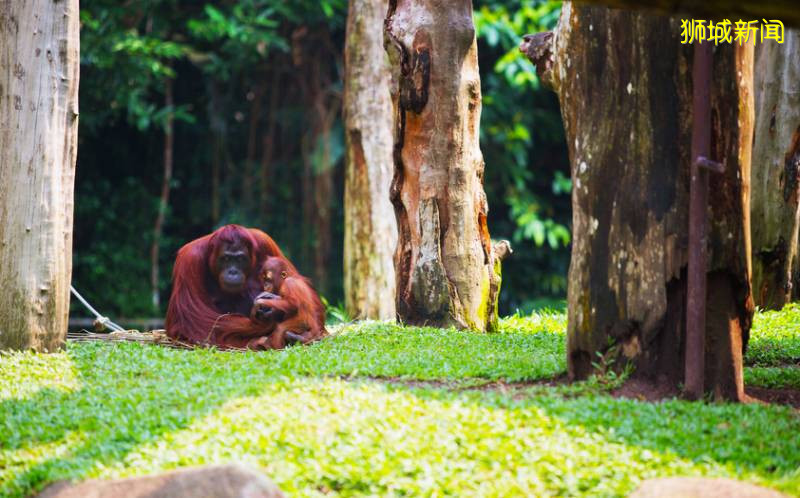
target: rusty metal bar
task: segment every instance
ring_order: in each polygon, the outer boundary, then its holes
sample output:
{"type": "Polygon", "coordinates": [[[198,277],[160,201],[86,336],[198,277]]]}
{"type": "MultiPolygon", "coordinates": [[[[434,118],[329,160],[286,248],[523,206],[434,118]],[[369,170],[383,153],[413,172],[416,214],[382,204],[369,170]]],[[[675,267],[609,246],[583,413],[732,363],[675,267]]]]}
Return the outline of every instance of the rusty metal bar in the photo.
{"type": "Polygon", "coordinates": [[[695,165],[700,168],[703,168],[709,171],[716,173],[724,173],[725,169],[724,164],[719,162],[714,161],[703,156],[698,156],[695,161],[695,165]]]}
{"type": "Polygon", "coordinates": [[[717,170],[708,158],[710,151],[711,125],[710,93],[712,64],[712,47],[709,42],[695,44],[692,76],[693,80],[693,113],[690,176],[689,239],[686,326],[685,368],[684,391],[688,398],[695,399],[702,399],[704,388],[704,361],[705,349],[707,245],[706,233],[708,196],[708,169],[717,170]]]}

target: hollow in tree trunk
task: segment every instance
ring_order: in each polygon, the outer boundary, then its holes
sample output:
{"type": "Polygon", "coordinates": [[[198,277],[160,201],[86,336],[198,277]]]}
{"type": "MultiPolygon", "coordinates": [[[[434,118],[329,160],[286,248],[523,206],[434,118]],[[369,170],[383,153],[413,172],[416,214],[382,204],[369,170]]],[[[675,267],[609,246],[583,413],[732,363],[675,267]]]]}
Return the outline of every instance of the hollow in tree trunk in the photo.
{"type": "Polygon", "coordinates": [[[51,351],[63,344],[67,329],[72,261],[72,231],[74,176],[77,147],[79,62],[79,0],[41,1],[0,0],[0,152],[0,282],[3,290],[0,294],[0,349],[35,349],[39,351],[51,351]]]}
{"type": "Polygon", "coordinates": [[[487,330],[496,327],[496,305],[499,288],[499,262],[493,250],[487,225],[487,204],[483,186],[484,162],[479,146],[481,96],[475,33],[472,17],[472,2],[468,0],[391,0],[386,22],[386,46],[394,74],[392,93],[394,112],[394,176],[390,192],[398,223],[399,237],[395,259],[397,315],[405,323],[487,330]]]}
{"type": "Polygon", "coordinates": [[[345,217],[344,266],[345,303],[349,315],[358,318],[386,319],[395,317],[393,256],[397,243],[397,227],[389,194],[393,168],[392,159],[393,141],[392,130],[393,118],[390,91],[390,70],[383,42],[383,22],[388,6],[388,0],[352,0],[349,5],[345,52],[345,76],[344,113],[346,132],[345,217]]]}

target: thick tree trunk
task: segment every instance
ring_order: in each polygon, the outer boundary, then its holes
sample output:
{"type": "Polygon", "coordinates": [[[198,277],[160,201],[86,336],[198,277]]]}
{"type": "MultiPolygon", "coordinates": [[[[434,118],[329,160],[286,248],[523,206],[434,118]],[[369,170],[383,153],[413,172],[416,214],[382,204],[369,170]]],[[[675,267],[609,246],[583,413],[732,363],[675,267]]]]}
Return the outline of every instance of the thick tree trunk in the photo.
{"type": "Polygon", "coordinates": [[[391,193],[398,224],[399,237],[395,260],[398,317],[407,323],[457,327],[484,330],[492,328],[496,315],[494,257],[486,221],[487,205],[482,183],[484,164],[479,145],[481,97],[475,32],[472,19],[472,3],[467,0],[391,0],[386,23],[387,47],[395,76],[392,97],[395,111],[394,172],[391,193]]]}
{"type": "Polygon", "coordinates": [[[787,30],[784,44],[762,43],[756,49],[755,91],[756,111],[755,139],[753,149],[752,194],[753,244],[753,287],[756,304],[764,308],[779,309],[800,295],[800,275],[798,271],[798,234],[800,230],[800,110],[800,31],[787,30]]]}
{"type": "Polygon", "coordinates": [[[174,138],[174,118],[171,110],[174,106],[173,91],[173,82],[170,78],[164,82],[165,96],[165,106],[170,110],[166,118],[164,129],[163,168],[163,176],[156,220],[154,224],[153,237],[150,254],[151,260],[151,290],[153,311],[160,312],[159,271],[160,246],[166,214],[169,204],[169,197],[172,178],[173,166],[174,138]]]}
{"type": "MultiPolygon", "coordinates": [[[[565,3],[553,41],[554,64],[551,79],[560,99],[570,155],[573,183],[573,246],[569,277],[568,365],[571,378],[586,378],[601,354],[605,361],[626,359],[635,362],[638,374],[676,385],[682,380],[685,336],[689,174],[692,113],[692,47],[679,44],[680,20],[565,3]]],[[[705,370],[706,390],[726,399],[742,399],[742,343],[748,335],[752,313],[749,279],[749,201],[747,197],[753,124],[752,71],[753,47],[717,46],[713,55],[711,156],[725,165],[725,173],[711,173],[708,215],[708,244],[705,370]]]]}
{"type": "Polygon", "coordinates": [[[56,2],[39,0],[0,0],[0,281],[3,290],[0,294],[0,349],[33,349],[50,352],[63,344],[67,329],[72,257],[72,229],[74,172],[77,148],[79,61],[79,12],[77,0],[56,2]]]}
{"type": "Polygon", "coordinates": [[[388,0],[352,0],[349,5],[345,52],[345,75],[344,110],[346,141],[344,276],[345,303],[349,315],[358,318],[386,319],[395,317],[393,255],[397,244],[397,226],[389,196],[393,168],[392,157],[393,143],[392,130],[393,118],[390,91],[390,70],[383,43],[383,23],[388,7],[388,0]]]}
{"type": "Polygon", "coordinates": [[[797,8],[796,0],[714,0],[694,1],[672,0],[581,0],[581,3],[587,3],[617,8],[638,9],[643,12],[654,14],[681,15],[683,19],[728,19],[733,22],[743,18],[745,21],[767,19],[777,19],[789,25],[800,26],[800,12],[797,8]]]}

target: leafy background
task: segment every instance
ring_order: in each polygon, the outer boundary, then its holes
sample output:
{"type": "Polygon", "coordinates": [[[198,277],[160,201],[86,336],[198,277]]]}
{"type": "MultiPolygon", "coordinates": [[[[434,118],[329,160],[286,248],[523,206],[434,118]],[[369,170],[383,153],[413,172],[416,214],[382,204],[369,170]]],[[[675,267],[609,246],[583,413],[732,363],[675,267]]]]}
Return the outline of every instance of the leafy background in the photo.
{"type": "MultiPolygon", "coordinates": [[[[81,4],[81,116],[77,173],[73,283],[104,313],[115,317],[162,316],[168,296],[171,265],[179,246],[228,222],[263,228],[275,238],[303,273],[309,275],[330,303],[342,302],[344,137],[341,116],[343,52],[347,6],[346,0],[307,1],[257,0],[202,2],[182,0],[94,1],[81,4]],[[160,242],[160,309],[152,308],[149,253],[161,188],[165,123],[171,113],[175,118],[174,175],[164,234],[160,242]],[[164,94],[167,80],[173,85],[175,105],[166,108],[164,94]],[[262,169],[269,170],[268,183],[260,182],[262,169]]],[[[474,3],[484,101],[481,130],[492,237],[511,239],[515,252],[505,265],[501,307],[502,314],[560,303],[565,295],[570,235],[569,172],[561,120],[555,95],[541,88],[531,64],[516,50],[522,34],[553,28],[559,14],[560,2],[479,0],[474,3]]],[[[77,307],[74,316],[86,316],[77,307]]]]}

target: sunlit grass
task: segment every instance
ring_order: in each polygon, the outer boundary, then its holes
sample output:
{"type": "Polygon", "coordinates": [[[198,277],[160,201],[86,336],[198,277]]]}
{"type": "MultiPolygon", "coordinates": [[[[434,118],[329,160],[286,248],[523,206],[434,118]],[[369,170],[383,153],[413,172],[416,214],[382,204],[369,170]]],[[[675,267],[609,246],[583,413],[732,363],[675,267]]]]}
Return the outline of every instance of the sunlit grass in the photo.
{"type": "Polygon", "coordinates": [[[0,402],[6,399],[22,399],[44,388],[51,388],[66,391],[74,390],[80,385],[73,364],[65,354],[37,355],[26,352],[2,352],[0,356],[0,402]]]}
{"type": "Polygon", "coordinates": [[[745,359],[747,364],[762,366],[769,366],[792,365],[800,366],[800,304],[795,303],[787,306],[779,312],[772,311],[757,313],[754,318],[747,354],[745,359]]]}
{"type": "MultiPolygon", "coordinates": [[[[705,404],[671,401],[653,404],[612,398],[596,385],[569,387],[529,386],[480,388],[481,381],[540,381],[564,373],[565,317],[559,313],[504,319],[501,333],[490,335],[370,322],[346,326],[329,339],[309,347],[269,353],[233,353],[210,350],[183,351],[135,344],[79,343],[58,354],[13,353],[0,355],[0,495],[24,496],[54,480],[141,475],[184,466],[239,461],[254,464],[292,496],[338,495],[579,496],[625,496],[644,478],[672,475],[710,475],[743,479],[800,495],[800,418],[794,410],[776,406],[705,404]],[[442,385],[408,381],[445,380],[442,385]]],[[[747,377],[793,376],[789,374],[769,374],[750,368],[747,377]]]]}
{"type": "Polygon", "coordinates": [[[752,385],[770,388],[791,388],[800,390],[800,367],[745,367],[745,385],[752,385]]]}

